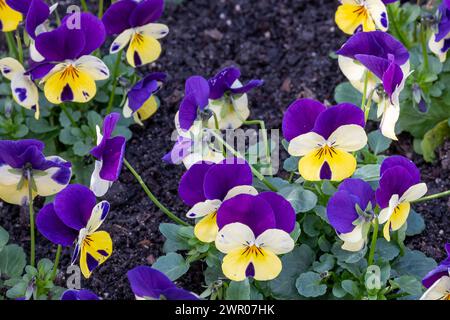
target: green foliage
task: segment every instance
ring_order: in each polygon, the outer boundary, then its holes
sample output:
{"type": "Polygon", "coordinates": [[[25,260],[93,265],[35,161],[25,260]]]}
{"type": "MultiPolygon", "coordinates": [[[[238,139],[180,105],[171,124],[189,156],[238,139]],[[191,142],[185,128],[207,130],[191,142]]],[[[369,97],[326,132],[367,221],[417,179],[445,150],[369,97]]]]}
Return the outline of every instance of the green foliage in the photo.
{"type": "Polygon", "coordinates": [[[172,252],[160,257],[157,260],[152,266],[154,268],[166,274],[172,281],[177,279],[183,275],[189,270],[189,266],[188,262],[184,259],[182,255],[172,252]]]}
{"type": "Polygon", "coordinates": [[[251,292],[250,284],[248,278],[244,280],[239,282],[231,281],[226,292],[226,300],[250,300],[250,296],[251,292]]]}

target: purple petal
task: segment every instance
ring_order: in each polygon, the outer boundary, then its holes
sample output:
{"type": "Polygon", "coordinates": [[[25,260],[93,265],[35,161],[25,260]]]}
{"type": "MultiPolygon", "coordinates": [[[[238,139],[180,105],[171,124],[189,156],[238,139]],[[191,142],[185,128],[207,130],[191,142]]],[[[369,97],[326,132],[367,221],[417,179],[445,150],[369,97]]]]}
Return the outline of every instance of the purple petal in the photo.
{"type": "Polygon", "coordinates": [[[120,114],[113,112],[105,117],[103,123],[103,129],[102,127],[103,136],[101,141],[97,146],[93,148],[90,152],[94,157],[100,160],[102,157],[106,147],[107,141],[110,139],[113,132],[120,118],[120,114]]]}
{"type": "Polygon", "coordinates": [[[233,158],[223,159],[220,163],[215,164],[209,169],[204,178],[204,193],[207,199],[213,200],[216,199],[223,200],[228,192],[233,188],[237,186],[248,185],[252,185],[253,177],[251,169],[248,163],[242,159],[233,158]]]}
{"type": "Polygon", "coordinates": [[[57,215],[65,225],[76,230],[79,230],[85,227],[92,213],[92,209],[96,204],[96,197],[90,189],[82,185],[76,184],[71,184],[64,189],[60,193],[56,195],[54,202],[54,209],[57,215]]]}
{"type": "Polygon", "coordinates": [[[73,290],[69,289],[64,292],[61,298],[61,300],[100,300],[98,296],[96,294],[89,290],[73,290]]]}
{"type": "Polygon", "coordinates": [[[299,99],[290,105],[284,114],[282,124],[282,129],[284,138],[289,141],[300,135],[308,132],[312,130],[314,126],[316,120],[320,113],[326,110],[326,107],[321,103],[317,101],[310,99],[299,99]]]}
{"type": "Polygon", "coordinates": [[[354,227],[355,227],[352,223],[358,218],[358,214],[356,210],[355,206],[359,199],[347,191],[337,191],[330,199],[327,206],[327,215],[330,223],[337,232],[342,233],[347,233],[353,231],[354,227]]]}
{"type": "Polygon", "coordinates": [[[161,159],[167,163],[174,164],[180,164],[185,157],[191,153],[191,149],[194,142],[190,139],[179,136],[171,151],[166,154],[165,156],[161,159]]]}
{"type": "Polygon", "coordinates": [[[230,92],[231,92],[234,94],[243,94],[248,92],[254,88],[261,86],[265,83],[264,82],[263,80],[259,80],[255,79],[250,81],[245,85],[237,88],[230,88],[230,92]]]}
{"type": "Polygon", "coordinates": [[[99,174],[102,179],[109,181],[114,181],[118,180],[121,170],[124,156],[126,139],[121,136],[117,136],[106,141],[101,160],[102,160],[102,167],[99,174]]]}
{"type": "Polygon", "coordinates": [[[181,129],[185,130],[189,130],[197,118],[197,112],[198,106],[196,102],[194,94],[189,94],[184,97],[180,105],[178,116],[181,129]]]}
{"type": "Polygon", "coordinates": [[[7,5],[13,9],[20,12],[24,15],[26,15],[27,14],[31,4],[31,1],[29,0],[6,0],[7,5]]]}
{"type": "Polygon", "coordinates": [[[389,202],[392,196],[396,193],[400,198],[408,188],[417,183],[413,177],[408,170],[401,166],[396,166],[384,171],[381,177],[379,187],[376,192],[376,198],[379,205],[382,209],[389,206],[389,202]]]}
{"type": "Polygon", "coordinates": [[[217,214],[217,222],[219,229],[231,223],[239,222],[246,225],[251,228],[255,235],[255,237],[259,236],[261,233],[268,229],[276,228],[276,218],[271,206],[269,204],[263,197],[244,194],[241,194],[223,202],[220,207],[217,214]]]}
{"type": "Polygon", "coordinates": [[[34,167],[41,164],[45,161],[45,157],[43,156],[42,151],[46,145],[44,143],[38,140],[30,139],[25,139],[17,141],[5,140],[0,140],[0,164],[7,164],[14,168],[21,168],[28,162],[32,163],[34,167]]]}
{"type": "Polygon", "coordinates": [[[64,246],[71,246],[77,238],[78,234],[78,231],[65,225],[57,215],[54,209],[54,205],[55,204],[51,203],[46,205],[41,209],[37,215],[36,220],[36,224],[37,228],[42,235],[53,243],[58,244],[64,246]]]}
{"type": "Polygon", "coordinates": [[[383,160],[380,170],[380,175],[382,176],[387,170],[397,166],[401,166],[402,167],[408,171],[409,175],[411,175],[415,184],[419,183],[421,179],[420,178],[420,172],[416,165],[412,161],[405,157],[396,155],[397,156],[391,156],[383,160]]]}
{"type": "Polygon", "coordinates": [[[40,79],[44,77],[52,70],[55,65],[54,63],[44,62],[43,63],[35,64],[26,72],[31,75],[32,80],[36,80],[40,79]]]}
{"type": "Polygon", "coordinates": [[[207,80],[200,76],[192,76],[187,79],[185,86],[185,95],[193,95],[197,106],[203,110],[208,104],[209,100],[210,90],[209,85],[207,80]]]}
{"type": "Polygon", "coordinates": [[[159,271],[150,267],[144,266],[139,266],[127,272],[127,276],[134,294],[139,297],[147,297],[157,299],[159,299],[161,294],[164,290],[176,287],[170,279],[166,275],[159,271]]]}
{"type": "Polygon", "coordinates": [[[435,41],[437,42],[442,40],[446,38],[446,37],[450,32],[450,0],[445,0],[447,1],[443,1],[438,10],[439,10],[440,20],[438,26],[438,31],[435,36],[435,41]]]}
{"type": "Polygon", "coordinates": [[[164,290],[161,294],[168,300],[199,300],[199,298],[192,293],[184,289],[180,288],[171,288],[164,290]]]}
{"type": "Polygon", "coordinates": [[[370,201],[373,209],[375,208],[376,202],[375,193],[370,184],[360,179],[349,178],[344,180],[339,186],[338,189],[340,191],[346,191],[351,194],[357,197],[359,206],[362,210],[366,209],[370,201]]]}
{"type": "Polygon", "coordinates": [[[355,124],[360,126],[364,128],[365,124],[365,119],[364,112],[358,107],[350,103],[343,103],[329,108],[318,116],[316,122],[314,126],[313,131],[321,135],[324,139],[328,139],[329,136],[338,128],[344,125],[355,124]]]}
{"type": "Polygon", "coordinates": [[[291,233],[295,229],[296,216],[295,211],[289,201],[280,195],[274,192],[264,192],[259,195],[259,197],[265,200],[271,207],[274,213],[276,222],[276,228],[286,231],[287,233],[291,233]]]}
{"type": "Polygon", "coordinates": [[[68,30],[65,26],[61,26],[56,29],[49,32],[42,33],[37,36],[35,44],[38,51],[47,61],[63,61],[67,59],[77,59],[81,54],[86,42],[83,33],[79,30],[68,30]]]}
{"type": "Polygon", "coordinates": [[[35,33],[36,28],[44,22],[49,16],[50,12],[49,7],[44,1],[40,0],[31,0],[31,4],[26,16],[26,21],[25,23],[27,32],[30,36],[33,40],[36,36],[35,33]]]}
{"type": "Polygon", "coordinates": [[[223,96],[225,92],[229,90],[233,84],[241,75],[240,70],[234,67],[227,67],[219,72],[212,78],[208,80],[211,91],[210,94],[210,99],[214,100],[219,99],[223,96]]]}
{"type": "Polygon", "coordinates": [[[354,57],[369,70],[373,73],[380,79],[382,79],[384,74],[388,68],[389,66],[389,61],[388,59],[375,56],[371,55],[359,54],[354,57]]]}
{"type": "Polygon", "coordinates": [[[398,86],[400,86],[403,80],[403,73],[401,68],[393,62],[391,62],[388,68],[381,79],[382,79],[385,92],[387,93],[390,98],[398,86]]]}
{"type": "Polygon", "coordinates": [[[129,22],[130,17],[133,11],[137,6],[137,2],[133,0],[122,0],[114,3],[106,10],[102,18],[102,21],[108,34],[109,35],[122,33],[123,31],[132,27],[129,22]]]}
{"type": "Polygon", "coordinates": [[[151,73],[145,77],[134,85],[131,90],[127,93],[129,103],[129,107],[135,112],[142,107],[142,106],[159,88],[159,82],[164,81],[167,75],[163,73],[151,73]]]}
{"type": "Polygon", "coordinates": [[[196,203],[201,202],[206,200],[206,197],[204,193],[204,182],[205,176],[208,171],[214,164],[209,162],[202,161],[195,164],[190,167],[183,175],[180,180],[178,191],[180,197],[184,203],[190,206],[194,206],[196,203]]]}
{"type": "Polygon", "coordinates": [[[133,11],[129,18],[129,23],[132,27],[136,27],[141,26],[154,22],[160,18],[162,14],[164,6],[164,0],[144,0],[139,3],[133,11]]]}

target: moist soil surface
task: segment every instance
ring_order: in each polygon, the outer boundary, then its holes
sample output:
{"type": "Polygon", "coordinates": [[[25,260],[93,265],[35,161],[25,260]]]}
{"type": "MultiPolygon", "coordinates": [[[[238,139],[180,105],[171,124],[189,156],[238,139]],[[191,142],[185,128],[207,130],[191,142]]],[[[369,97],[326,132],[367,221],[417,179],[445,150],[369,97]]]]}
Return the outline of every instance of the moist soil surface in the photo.
{"type": "MultiPolygon", "coordinates": [[[[169,79],[159,95],[162,102],[160,109],[155,116],[145,123],[145,127],[133,126],[133,137],[127,144],[126,157],[139,173],[160,201],[178,215],[183,216],[188,209],[177,196],[178,181],[185,170],[183,166],[174,166],[163,163],[160,158],[172,147],[171,137],[175,126],[173,120],[183,94],[185,80],[194,73],[209,77],[225,66],[235,65],[241,69],[242,79],[246,81],[252,78],[265,79],[264,87],[253,90],[249,95],[252,119],[264,119],[268,128],[280,128],[283,112],[296,98],[305,97],[332,102],[334,87],[344,80],[336,61],[330,57],[330,53],[338,49],[345,41],[346,37],[336,28],[333,20],[337,1],[331,0],[274,0],[254,1],[234,0],[206,1],[183,1],[181,5],[167,4],[162,21],[170,27],[170,34],[162,40],[163,54],[157,63],[147,68],[153,71],[163,71],[168,73],[169,79]]],[[[119,181],[115,183],[106,197],[112,209],[102,228],[111,234],[114,244],[114,252],[110,259],[96,270],[89,280],[82,280],[82,287],[91,289],[105,299],[134,299],[126,275],[127,271],[139,265],[151,265],[162,253],[163,237],[158,230],[160,222],[171,222],[148,199],[131,174],[124,168],[119,181]]],[[[439,261],[444,258],[444,245],[450,230],[447,199],[439,199],[416,205],[415,210],[422,214],[426,222],[426,230],[420,235],[407,240],[408,247],[420,250],[439,261]]],[[[431,193],[449,189],[450,158],[450,142],[440,149],[437,162],[430,164],[425,163],[420,156],[413,153],[411,138],[403,134],[399,142],[390,151],[410,157],[421,169],[423,180],[427,183],[431,193]]],[[[29,249],[28,210],[0,203],[0,225],[10,232],[11,242],[23,245],[25,249],[29,249]]],[[[194,264],[189,272],[179,280],[179,284],[198,293],[202,292],[203,277],[201,264],[194,264]]],[[[38,234],[37,239],[37,257],[54,259],[56,247],[38,234]]],[[[69,264],[71,249],[64,248],[60,267],[64,271],[69,264]]],[[[66,275],[62,271],[58,276],[58,283],[64,287],[66,275]]],[[[36,211],[43,205],[43,199],[37,199],[36,211]]],[[[286,172],[278,172],[282,176],[286,176],[286,172]]]]}

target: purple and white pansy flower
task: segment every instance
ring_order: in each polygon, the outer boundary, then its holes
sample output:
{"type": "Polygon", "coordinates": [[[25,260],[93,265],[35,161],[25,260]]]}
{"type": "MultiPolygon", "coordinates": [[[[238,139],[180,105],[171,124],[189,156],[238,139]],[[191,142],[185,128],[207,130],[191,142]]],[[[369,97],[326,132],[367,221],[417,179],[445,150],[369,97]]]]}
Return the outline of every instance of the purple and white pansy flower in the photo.
{"type": "Polygon", "coordinates": [[[152,116],[157,110],[159,104],[155,95],[155,94],[161,87],[166,78],[166,73],[156,72],[147,75],[135,84],[128,92],[126,101],[123,108],[123,114],[125,118],[129,118],[132,116],[135,122],[141,125],[143,125],[142,121],[146,120],[152,116]]]}
{"type": "Polygon", "coordinates": [[[431,271],[423,278],[422,283],[428,289],[421,298],[421,300],[450,300],[450,243],[445,244],[445,249],[447,253],[447,258],[439,264],[436,268],[431,271]]]}
{"type": "Polygon", "coordinates": [[[437,21],[436,32],[432,34],[429,40],[429,47],[432,52],[437,55],[441,62],[445,61],[447,56],[447,52],[450,47],[450,0],[443,0],[437,11],[437,21]]]}
{"type": "Polygon", "coordinates": [[[163,0],[121,0],[112,4],[104,14],[102,20],[109,35],[118,35],[111,45],[110,50],[111,54],[117,53],[129,44],[126,54],[127,61],[133,67],[138,67],[152,62],[158,59],[161,53],[161,46],[158,40],[164,37],[168,34],[169,30],[165,24],[153,23],[162,16],[164,4],[163,0]]]}
{"type": "Polygon", "coordinates": [[[410,160],[402,156],[392,156],[385,159],[382,163],[380,171],[381,179],[376,194],[377,203],[381,209],[378,219],[380,224],[384,223],[383,234],[386,240],[390,241],[390,231],[394,231],[398,230],[405,224],[410,212],[410,203],[419,199],[427,193],[427,187],[425,183],[421,182],[420,176],[420,172],[414,163],[410,160]]]}
{"type": "Polygon", "coordinates": [[[237,158],[228,158],[216,164],[209,162],[199,162],[191,166],[185,174],[181,178],[178,191],[180,197],[184,203],[192,207],[187,213],[186,216],[193,219],[200,219],[196,224],[194,230],[195,236],[200,240],[207,243],[215,241],[218,230],[217,219],[217,212],[223,202],[239,194],[258,194],[257,190],[252,186],[253,177],[251,169],[249,165],[245,160],[237,158]]]}
{"type": "Polygon", "coordinates": [[[295,212],[290,203],[282,196],[274,192],[263,192],[257,195],[247,194],[239,194],[223,202],[217,213],[217,224],[219,228],[215,243],[217,249],[226,254],[222,262],[222,270],[225,276],[234,281],[241,281],[248,277],[252,277],[256,280],[261,281],[271,280],[277,277],[282,269],[282,263],[277,255],[288,253],[294,248],[294,242],[290,235],[295,226],[295,212]]]}
{"type": "Polygon", "coordinates": [[[339,186],[337,191],[330,199],[327,206],[327,213],[328,219],[331,225],[336,231],[340,239],[344,241],[342,249],[349,251],[359,251],[364,247],[367,241],[367,236],[374,217],[373,210],[376,206],[375,193],[368,183],[360,179],[354,179],[350,178],[343,181],[339,186]]]}
{"type": "Polygon", "coordinates": [[[390,139],[397,140],[395,132],[395,126],[400,114],[400,104],[399,100],[400,94],[404,87],[407,78],[410,74],[409,52],[400,42],[390,35],[384,32],[378,31],[371,32],[361,32],[354,35],[347,41],[339,51],[337,51],[339,64],[341,70],[355,88],[362,93],[366,92],[367,98],[372,97],[374,101],[378,103],[378,109],[377,116],[382,118],[380,126],[382,134],[390,139]]]}
{"type": "Polygon", "coordinates": [[[86,300],[100,300],[100,299],[96,294],[89,290],[84,289],[78,290],[73,289],[69,289],[64,292],[61,297],[61,300],[81,300],[79,301],[86,300]]]}
{"type": "Polygon", "coordinates": [[[364,130],[365,122],[363,111],[355,105],[348,103],[344,103],[327,108],[320,102],[309,99],[299,99],[290,105],[284,115],[282,125],[283,135],[289,143],[288,151],[290,155],[301,157],[298,164],[299,172],[305,180],[314,181],[325,179],[336,181],[340,181],[351,176],[354,172],[357,164],[353,152],[360,150],[367,144],[367,136],[364,130]]]}
{"type": "Polygon", "coordinates": [[[91,176],[91,180],[90,187],[96,196],[100,197],[106,194],[112,183],[118,179],[122,168],[125,150],[126,139],[122,136],[118,136],[112,137],[112,134],[121,116],[117,113],[112,113],[104,118],[102,133],[101,134],[99,126],[96,127],[97,135],[97,145],[89,152],[96,158],[94,171],[91,176]]]}
{"type": "Polygon", "coordinates": [[[27,140],[12,141],[8,140],[0,140],[0,199],[11,204],[22,205],[29,202],[29,187],[31,187],[32,195],[32,200],[38,195],[45,197],[57,194],[69,184],[72,175],[71,168],[71,163],[57,156],[52,156],[46,157],[43,152],[45,146],[43,142],[31,139],[27,140]]]}
{"type": "Polygon", "coordinates": [[[131,286],[131,288],[137,300],[199,300],[198,296],[188,291],[177,287],[163,272],[147,266],[139,266],[127,272],[127,276],[131,286]]]}

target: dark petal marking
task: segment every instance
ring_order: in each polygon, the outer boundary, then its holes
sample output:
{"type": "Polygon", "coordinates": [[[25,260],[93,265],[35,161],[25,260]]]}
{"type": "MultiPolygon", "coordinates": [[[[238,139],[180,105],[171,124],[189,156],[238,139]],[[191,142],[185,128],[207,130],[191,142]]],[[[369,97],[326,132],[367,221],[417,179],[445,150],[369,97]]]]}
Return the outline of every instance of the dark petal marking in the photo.
{"type": "Polygon", "coordinates": [[[92,272],[99,264],[97,260],[91,255],[88,253],[86,253],[86,260],[89,271],[91,271],[92,272]]]}
{"type": "Polygon", "coordinates": [[[63,88],[61,95],[61,101],[72,101],[74,98],[73,92],[69,84],[65,84],[67,85],[63,88]]]}
{"type": "Polygon", "coordinates": [[[247,267],[245,273],[246,276],[249,277],[254,277],[255,273],[255,271],[253,263],[250,263],[247,267]]]}
{"type": "Polygon", "coordinates": [[[108,202],[104,202],[102,205],[102,211],[101,220],[104,220],[110,209],[110,204],[108,202]]]}
{"type": "Polygon", "coordinates": [[[16,87],[15,92],[17,95],[19,100],[22,102],[27,98],[27,90],[24,88],[17,88],[16,87]]]}
{"type": "Polygon", "coordinates": [[[79,247],[78,243],[77,243],[74,250],[71,260],[71,264],[74,264],[77,259],[79,255],[79,247]]]}
{"type": "Polygon", "coordinates": [[[91,97],[90,96],[88,92],[84,91],[82,92],[84,97],[87,98],[91,97]]]}
{"type": "Polygon", "coordinates": [[[3,69],[3,73],[6,74],[10,73],[11,71],[12,70],[6,67],[4,68],[3,69]]]}
{"type": "Polygon", "coordinates": [[[386,28],[388,27],[388,23],[386,14],[384,11],[381,15],[381,24],[384,25],[382,26],[386,28]]]}
{"type": "Polygon", "coordinates": [[[107,257],[108,256],[108,252],[107,252],[104,250],[97,250],[97,252],[103,256],[107,257]]]}
{"type": "Polygon", "coordinates": [[[120,47],[121,46],[115,43],[112,45],[112,46],[111,50],[114,51],[118,50],[120,47]]]}
{"type": "Polygon", "coordinates": [[[139,66],[143,63],[142,62],[139,55],[137,51],[134,52],[134,57],[133,57],[135,65],[135,66],[139,66]]]}
{"type": "Polygon", "coordinates": [[[325,179],[330,180],[332,176],[332,173],[329,164],[326,162],[324,162],[320,171],[320,179],[325,179]]]}

